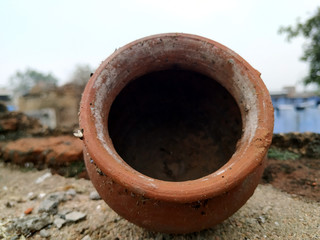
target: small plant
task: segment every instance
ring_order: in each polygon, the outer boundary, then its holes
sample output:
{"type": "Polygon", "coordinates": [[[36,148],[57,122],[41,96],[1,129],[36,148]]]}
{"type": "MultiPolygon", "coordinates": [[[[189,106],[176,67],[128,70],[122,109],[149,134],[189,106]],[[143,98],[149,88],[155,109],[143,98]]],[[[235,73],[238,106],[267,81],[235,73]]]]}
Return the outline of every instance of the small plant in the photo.
{"type": "Polygon", "coordinates": [[[280,160],[295,160],[300,158],[300,154],[295,153],[288,150],[283,150],[275,148],[270,148],[268,152],[268,158],[280,160]]]}

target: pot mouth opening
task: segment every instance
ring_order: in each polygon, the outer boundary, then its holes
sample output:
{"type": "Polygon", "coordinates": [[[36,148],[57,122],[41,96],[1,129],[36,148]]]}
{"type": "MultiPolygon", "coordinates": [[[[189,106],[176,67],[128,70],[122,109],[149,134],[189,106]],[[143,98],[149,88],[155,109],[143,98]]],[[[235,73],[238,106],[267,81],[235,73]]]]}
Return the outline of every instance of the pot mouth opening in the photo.
{"type": "Polygon", "coordinates": [[[233,96],[214,79],[194,71],[174,68],[165,70],[151,72],[129,82],[121,91],[112,103],[108,118],[108,131],[114,147],[119,156],[132,168],[140,173],[152,178],[166,181],[177,182],[199,179],[215,172],[228,162],[236,150],[237,142],[241,139],[243,126],[240,110],[233,96]]]}

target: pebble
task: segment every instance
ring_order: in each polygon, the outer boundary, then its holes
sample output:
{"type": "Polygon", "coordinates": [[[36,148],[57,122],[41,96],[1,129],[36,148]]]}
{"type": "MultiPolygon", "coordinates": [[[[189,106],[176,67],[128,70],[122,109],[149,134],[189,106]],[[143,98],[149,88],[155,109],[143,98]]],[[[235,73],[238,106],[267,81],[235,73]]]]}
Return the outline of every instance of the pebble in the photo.
{"type": "Polygon", "coordinates": [[[98,192],[96,191],[92,191],[90,194],[90,199],[93,200],[101,200],[101,198],[98,192]]]}
{"type": "Polygon", "coordinates": [[[76,194],[76,193],[75,189],[68,189],[70,190],[66,191],[66,194],[72,196],[73,198],[76,194]]]}
{"type": "Polygon", "coordinates": [[[51,218],[47,213],[43,213],[43,214],[32,216],[27,216],[20,218],[14,220],[12,224],[9,228],[12,229],[17,230],[23,234],[23,235],[28,236],[34,232],[38,231],[42,229],[52,223],[52,219],[51,218]]]}
{"type": "Polygon", "coordinates": [[[28,208],[24,211],[25,212],[23,213],[27,215],[32,213],[33,209],[33,207],[30,207],[28,208]]]}
{"type": "Polygon", "coordinates": [[[88,235],[87,235],[83,237],[82,240],[91,240],[91,237],[88,235]]]}
{"type": "Polygon", "coordinates": [[[65,215],[71,212],[73,210],[68,209],[64,209],[64,210],[58,212],[58,216],[61,218],[65,219],[65,215]]]}
{"type": "Polygon", "coordinates": [[[18,235],[16,235],[14,236],[9,240],[20,240],[20,236],[18,235]]]}
{"type": "Polygon", "coordinates": [[[52,214],[56,214],[58,211],[58,206],[60,202],[65,201],[67,200],[66,193],[64,192],[55,192],[46,196],[46,197],[40,204],[38,211],[39,213],[44,212],[46,212],[52,214]]]}
{"type": "Polygon", "coordinates": [[[46,194],[45,193],[41,193],[37,196],[41,199],[44,198],[46,194]]]}
{"type": "Polygon", "coordinates": [[[266,223],[265,222],[266,220],[264,216],[259,216],[258,219],[257,219],[260,224],[266,223]]]}
{"type": "Polygon", "coordinates": [[[56,217],[53,222],[55,226],[59,229],[62,227],[63,227],[63,226],[66,222],[66,220],[59,217],[56,217]]]}
{"type": "Polygon", "coordinates": [[[48,172],[43,175],[37,178],[35,182],[36,184],[40,184],[42,182],[47,178],[51,177],[53,175],[49,172],[48,172]]]}
{"type": "Polygon", "coordinates": [[[50,194],[45,198],[48,199],[60,202],[68,200],[67,199],[66,192],[55,192],[50,194]]]}
{"type": "Polygon", "coordinates": [[[36,196],[33,192],[29,192],[27,195],[27,199],[30,200],[35,200],[37,198],[37,194],[36,196]]]}
{"type": "Polygon", "coordinates": [[[86,218],[86,214],[81,212],[75,211],[69,213],[65,216],[65,220],[68,222],[76,222],[82,220],[86,218]]]}
{"type": "Polygon", "coordinates": [[[7,208],[11,208],[15,206],[14,202],[10,201],[8,203],[7,201],[5,205],[7,208]]]}
{"type": "Polygon", "coordinates": [[[39,232],[39,233],[42,238],[46,238],[50,237],[50,234],[47,230],[43,229],[39,232]]]}
{"type": "Polygon", "coordinates": [[[58,207],[59,201],[57,200],[56,200],[47,199],[43,200],[40,204],[38,211],[38,213],[45,212],[51,214],[56,214],[58,211],[58,207]]]}

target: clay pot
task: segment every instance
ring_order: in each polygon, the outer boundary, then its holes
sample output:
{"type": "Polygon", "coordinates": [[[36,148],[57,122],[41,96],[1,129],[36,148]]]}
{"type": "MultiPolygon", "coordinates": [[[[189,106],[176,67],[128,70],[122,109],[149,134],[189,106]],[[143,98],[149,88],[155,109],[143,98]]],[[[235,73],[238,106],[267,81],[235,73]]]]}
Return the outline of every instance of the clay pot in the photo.
{"type": "Polygon", "coordinates": [[[197,231],[211,227],[229,217],[241,207],[253,193],[261,177],[265,163],[267,150],[271,142],[273,129],[273,109],[268,92],[260,77],[260,73],[253,68],[237,54],[217,42],[198,36],[186,34],[160,34],[137,40],[117,50],[101,64],[89,81],[83,93],[80,110],[80,124],[83,131],[84,154],[86,166],[92,183],[106,203],[121,216],[134,223],[150,230],[169,233],[185,233],[197,231]]]}

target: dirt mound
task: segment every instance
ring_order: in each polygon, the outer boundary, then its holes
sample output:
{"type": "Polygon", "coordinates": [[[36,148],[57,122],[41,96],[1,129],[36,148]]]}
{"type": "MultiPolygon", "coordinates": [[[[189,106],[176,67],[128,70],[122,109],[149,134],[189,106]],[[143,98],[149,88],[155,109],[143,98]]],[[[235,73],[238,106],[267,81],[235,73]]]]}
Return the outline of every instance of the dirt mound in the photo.
{"type": "Polygon", "coordinates": [[[51,168],[53,171],[65,176],[78,176],[79,174],[83,177],[87,175],[84,168],[82,148],[82,141],[72,136],[53,136],[51,137],[42,137],[34,138],[36,137],[23,138],[10,142],[2,147],[1,158],[6,162],[14,163],[28,168],[35,167],[38,169],[51,168]]]}
{"type": "Polygon", "coordinates": [[[285,149],[292,152],[300,155],[304,157],[313,158],[320,158],[320,134],[308,132],[306,133],[294,133],[278,134],[274,134],[273,137],[272,143],[272,147],[283,150],[285,149]]]}
{"type": "Polygon", "coordinates": [[[297,195],[309,198],[320,202],[320,159],[301,158],[297,159],[288,159],[284,160],[274,159],[268,159],[268,163],[263,175],[262,182],[271,184],[275,187],[284,191],[288,193],[297,195]]]}
{"type": "Polygon", "coordinates": [[[286,134],[274,134],[272,145],[268,152],[268,162],[262,180],[263,183],[270,183],[275,187],[289,193],[298,195],[313,199],[320,202],[320,134],[312,133],[288,133],[286,134]]]}

